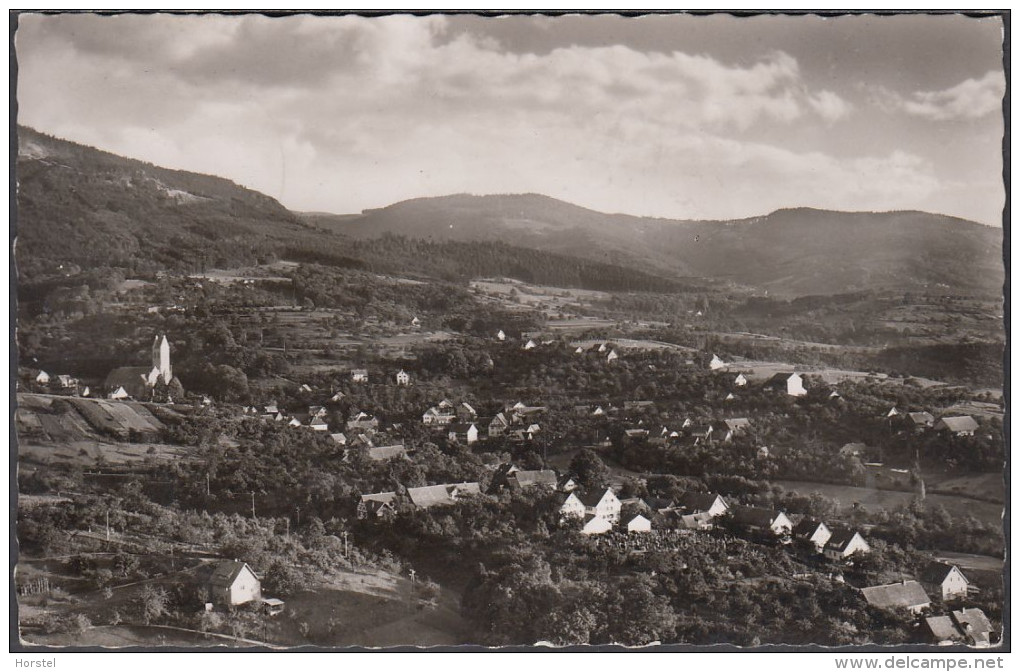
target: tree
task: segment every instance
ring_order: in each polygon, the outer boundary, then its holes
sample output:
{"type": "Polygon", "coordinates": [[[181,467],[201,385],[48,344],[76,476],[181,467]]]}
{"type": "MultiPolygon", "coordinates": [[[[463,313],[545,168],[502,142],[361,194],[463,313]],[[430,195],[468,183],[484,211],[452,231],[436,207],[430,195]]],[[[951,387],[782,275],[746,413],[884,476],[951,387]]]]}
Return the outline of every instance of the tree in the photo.
{"type": "Polygon", "coordinates": [[[574,475],[578,483],[588,490],[596,490],[602,488],[608,483],[610,474],[609,470],[599,456],[593,450],[585,448],[578,452],[571,461],[570,470],[574,475]]]}
{"type": "Polygon", "coordinates": [[[168,609],[169,597],[167,591],[161,587],[155,587],[150,584],[146,584],[142,589],[139,595],[137,602],[140,609],[142,621],[147,624],[168,614],[168,609]]]}

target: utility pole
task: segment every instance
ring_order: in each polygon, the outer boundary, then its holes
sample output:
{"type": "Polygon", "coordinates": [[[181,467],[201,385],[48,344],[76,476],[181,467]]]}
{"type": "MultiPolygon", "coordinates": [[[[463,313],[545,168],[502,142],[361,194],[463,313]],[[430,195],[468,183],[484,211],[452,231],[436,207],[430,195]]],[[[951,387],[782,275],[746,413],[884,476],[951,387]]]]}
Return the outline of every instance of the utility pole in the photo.
{"type": "Polygon", "coordinates": [[[348,530],[343,530],[342,534],[344,542],[344,553],[345,559],[349,559],[348,546],[348,530]]]}
{"type": "Polygon", "coordinates": [[[207,484],[206,493],[207,497],[209,497],[211,492],[210,483],[210,475],[207,471],[206,478],[206,486],[207,484]]]}
{"type": "Polygon", "coordinates": [[[253,490],[251,493],[251,503],[252,515],[253,519],[256,519],[255,504],[255,493],[253,490]]]}
{"type": "Polygon", "coordinates": [[[106,541],[109,542],[110,540],[110,533],[109,512],[110,514],[109,508],[107,508],[106,515],[106,541]]]}

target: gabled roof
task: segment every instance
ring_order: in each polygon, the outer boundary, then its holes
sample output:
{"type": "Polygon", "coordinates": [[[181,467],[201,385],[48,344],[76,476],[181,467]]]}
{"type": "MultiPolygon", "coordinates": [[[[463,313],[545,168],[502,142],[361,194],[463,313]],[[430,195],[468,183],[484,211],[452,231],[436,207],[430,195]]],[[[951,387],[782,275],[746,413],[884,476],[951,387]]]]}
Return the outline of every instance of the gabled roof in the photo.
{"type": "Polygon", "coordinates": [[[846,549],[851,542],[858,534],[856,530],[841,528],[833,529],[831,535],[826,545],[826,549],[842,552],[846,549]]]}
{"type": "Polygon", "coordinates": [[[808,538],[814,535],[819,528],[824,528],[828,531],[828,527],[821,521],[807,517],[803,519],[793,527],[792,532],[793,536],[798,537],[803,537],[808,538]]]}
{"type": "Polygon", "coordinates": [[[943,616],[934,616],[925,618],[925,622],[936,641],[957,640],[962,640],[963,637],[952,620],[949,616],[941,615],[943,616]]]}
{"type": "Polygon", "coordinates": [[[217,564],[209,579],[209,583],[215,586],[228,586],[232,585],[239,575],[246,570],[252,573],[253,576],[258,577],[252,569],[244,562],[234,560],[232,561],[223,561],[217,564]]]}
{"type": "MultiPolygon", "coordinates": [[[[721,496],[716,493],[684,492],[681,496],[677,498],[676,504],[688,511],[695,512],[699,512],[708,511],[721,496]]],[[[726,500],[722,500],[724,504],[726,500]]]]}
{"type": "Polygon", "coordinates": [[[447,505],[455,503],[460,495],[471,494],[480,494],[480,487],[477,481],[453,484],[445,484],[415,488],[408,488],[408,495],[414,505],[420,508],[427,508],[439,505],[447,505]]]}
{"type": "Polygon", "coordinates": [[[551,487],[555,487],[557,482],[556,475],[553,470],[518,470],[511,475],[511,478],[516,481],[520,487],[529,487],[538,485],[551,487]]]}
{"type": "Polygon", "coordinates": [[[927,425],[934,424],[935,420],[932,414],[925,411],[923,412],[914,412],[908,413],[908,418],[916,425],[927,425]]]}
{"type": "Polygon", "coordinates": [[[971,432],[977,429],[978,425],[972,416],[948,416],[942,418],[939,424],[940,428],[944,428],[954,432],[971,432]]]}
{"type": "Polygon", "coordinates": [[[586,507],[595,507],[608,495],[613,494],[612,489],[607,487],[601,490],[586,493],[579,498],[586,507]]]}
{"type": "Polygon", "coordinates": [[[476,411],[470,404],[466,402],[462,402],[459,406],[472,415],[477,415],[476,411]]]}
{"type": "Polygon", "coordinates": [[[977,608],[970,608],[952,612],[952,616],[963,632],[972,635],[986,634],[992,632],[993,629],[990,621],[981,609],[977,608]]]}
{"type": "Polygon", "coordinates": [[[509,427],[509,422],[503,412],[501,412],[494,416],[490,422],[490,426],[494,424],[498,424],[509,427]]]}
{"type": "MultiPolygon", "coordinates": [[[[942,584],[955,567],[959,572],[959,569],[953,565],[936,561],[931,561],[925,565],[920,574],[920,582],[930,584],[942,584]]],[[[969,582],[964,575],[964,581],[969,582]]],[[[963,576],[962,572],[959,573],[963,576]]]]}
{"type": "Polygon", "coordinates": [[[368,455],[370,459],[378,461],[407,456],[405,447],[401,444],[386,446],[377,446],[368,448],[368,455]]]}
{"type": "Polygon", "coordinates": [[[477,424],[468,422],[470,423],[454,423],[449,425],[447,430],[449,433],[466,434],[473,426],[477,431],[477,424]]]}
{"type": "Polygon", "coordinates": [[[736,505],[729,508],[729,512],[733,517],[734,521],[740,524],[766,528],[770,527],[780,514],[779,512],[773,510],[746,506],[736,505]]]}
{"type": "Polygon", "coordinates": [[[920,607],[930,604],[930,600],[921,585],[917,581],[910,580],[897,583],[861,588],[861,591],[868,603],[874,606],[884,608],[901,608],[920,607]]]}
{"type": "Polygon", "coordinates": [[[367,369],[352,369],[351,372],[352,375],[363,375],[367,376],[368,372],[367,369]]]}
{"type": "Polygon", "coordinates": [[[724,420],[725,425],[730,431],[737,432],[749,428],[751,425],[749,419],[745,418],[733,418],[724,420]]]}
{"type": "Polygon", "coordinates": [[[384,503],[392,503],[396,498],[396,492],[391,491],[389,492],[385,492],[365,494],[361,495],[361,501],[364,502],[374,501],[384,503]]]}

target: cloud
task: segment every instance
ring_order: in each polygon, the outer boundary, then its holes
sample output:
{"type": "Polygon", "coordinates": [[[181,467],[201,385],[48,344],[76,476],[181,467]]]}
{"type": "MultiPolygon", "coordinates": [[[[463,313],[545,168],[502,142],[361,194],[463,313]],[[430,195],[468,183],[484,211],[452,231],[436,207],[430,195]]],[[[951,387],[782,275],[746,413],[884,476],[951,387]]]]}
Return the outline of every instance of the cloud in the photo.
{"type": "MultiPolygon", "coordinates": [[[[719,53],[641,50],[624,44],[564,45],[539,53],[506,51],[492,38],[453,28],[457,17],[164,16],[25,16],[17,38],[19,119],[43,131],[162,165],[220,175],[272,195],[294,209],[351,212],[412,197],[460,192],[537,191],[602,210],[677,217],[741,217],[794,205],[856,209],[922,208],[941,183],[928,157],[895,144],[826,152],[828,139],[875,109],[851,103],[832,77],[824,89],[805,70],[809,65],[780,50],[736,60],[719,53]]],[[[951,110],[953,97],[968,97],[954,89],[901,99],[951,110]]]]}
{"type": "Polygon", "coordinates": [[[992,114],[1001,114],[1003,97],[1005,92],[1005,80],[1002,72],[990,71],[978,79],[970,78],[950,88],[937,91],[917,91],[905,96],[883,87],[871,87],[872,101],[887,111],[899,111],[909,115],[937,121],[976,119],[992,114]]]}

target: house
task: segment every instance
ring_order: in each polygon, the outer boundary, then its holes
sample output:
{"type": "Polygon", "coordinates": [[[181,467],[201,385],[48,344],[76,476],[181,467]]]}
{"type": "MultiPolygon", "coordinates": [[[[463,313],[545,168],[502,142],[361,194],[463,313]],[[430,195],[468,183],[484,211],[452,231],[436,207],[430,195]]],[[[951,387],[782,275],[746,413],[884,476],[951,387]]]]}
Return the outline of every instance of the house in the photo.
{"type": "Polygon", "coordinates": [[[511,487],[523,489],[534,487],[546,488],[551,490],[555,489],[557,485],[557,481],[555,471],[546,469],[548,470],[518,470],[510,475],[508,480],[511,487]]]}
{"type": "Polygon", "coordinates": [[[714,525],[714,517],[706,512],[701,513],[685,514],[679,514],[679,525],[682,529],[698,531],[703,531],[712,529],[714,525]]]}
{"type": "Polygon", "coordinates": [[[259,578],[247,563],[235,560],[218,562],[205,586],[207,593],[207,600],[216,606],[229,607],[261,600],[261,584],[259,578]]]}
{"type": "Polygon", "coordinates": [[[411,323],[410,323],[412,327],[420,327],[421,325],[421,321],[416,316],[412,318],[411,323]]]}
{"type": "Polygon", "coordinates": [[[396,504],[397,496],[396,492],[383,492],[377,493],[362,495],[357,508],[357,517],[362,520],[370,517],[379,518],[390,517],[396,513],[396,504]]]}
{"type": "Polygon", "coordinates": [[[694,442],[695,445],[699,445],[708,442],[711,438],[714,430],[713,425],[709,424],[698,427],[694,427],[690,429],[689,433],[694,442]]]}
{"type": "Polygon", "coordinates": [[[537,344],[534,340],[528,340],[523,347],[524,350],[531,350],[539,346],[537,344]]]}
{"type": "Polygon", "coordinates": [[[59,387],[63,389],[68,389],[73,388],[78,386],[78,380],[69,375],[63,374],[57,375],[58,383],[59,387]]]}
{"type": "Polygon", "coordinates": [[[907,414],[908,419],[915,429],[920,430],[933,427],[935,423],[935,418],[929,412],[912,412],[907,414]]]}
{"type": "Polygon", "coordinates": [[[963,643],[966,638],[956,625],[950,616],[942,615],[928,617],[924,619],[923,627],[931,643],[941,646],[945,646],[963,643]]]}
{"type": "Polygon", "coordinates": [[[337,403],[343,400],[347,396],[343,393],[339,391],[333,394],[330,398],[331,402],[337,403]]]}
{"type": "Polygon", "coordinates": [[[751,426],[750,421],[746,418],[734,418],[724,420],[724,426],[726,430],[726,433],[723,439],[725,441],[731,441],[734,437],[745,434],[750,430],[751,426]]]}
{"type": "Polygon", "coordinates": [[[803,380],[801,376],[795,372],[791,373],[777,373],[765,383],[766,388],[778,391],[791,396],[798,397],[805,396],[807,392],[803,385],[803,380]]]}
{"type": "Polygon", "coordinates": [[[331,433],[330,436],[331,440],[335,443],[342,446],[347,444],[347,436],[343,433],[331,433]]]}
{"type": "Polygon", "coordinates": [[[768,447],[764,446],[757,447],[756,455],[756,459],[760,460],[764,460],[770,458],[770,451],[768,447]]]}
{"type": "Polygon", "coordinates": [[[291,417],[288,423],[288,426],[293,427],[298,427],[302,426],[302,423],[296,418],[291,417]]]}
{"type": "Polygon", "coordinates": [[[721,495],[714,493],[686,492],[676,499],[676,504],[684,513],[691,514],[707,513],[710,517],[716,517],[725,514],[729,507],[721,495]]]}
{"type": "Polygon", "coordinates": [[[745,387],[748,383],[748,379],[741,373],[736,376],[733,384],[737,387],[745,387]]]}
{"type": "Polygon", "coordinates": [[[626,437],[633,440],[635,440],[649,437],[649,430],[641,428],[631,428],[623,430],[626,437]]]}
{"type": "Polygon", "coordinates": [[[957,611],[952,611],[951,615],[957,627],[965,637],[968,644],[980,648],[985,648],[990,646],[993,629],[990,621],[980,608],[969,608],[957,611]]]}
{"type": "Polygon", "coordinates": [[[583,348],[579,346],[574,350],[574,354],[583,354],[584,352],[583,348]]]}
{"type": "Polygon", "coordinates": [[[857,554],[864,554],[870,552],[870,546],[857,531],[846,529],[835,529],[832,533],[824,547],[823,552],[826,558],[833,560],[842,560],[857,554]]]}
{"type": "Polygon", "coordinates": [[[637,411],[650,411],[655,409],[655,405],[653,401],[645,400],[638,400],[636,401],[625,401],[623,405],[624,410],[632,412],[637,411]]]}
{"type": "Polygon", "coordinates": [[[85,397],[89,397],[91,393],[90,389],[87,385],[81,392],[81,396],[85,397]]]}
{"type": "Polygon", "coordinates": [[[328,424],[325,418],[321,417],[313,417],[309,419],[308,426],[316,431],[328,431],[328,424]]]}
{"type": "Polygon", "coordinates": [[[312,392],[312,388],[308,385],[306,384],[302,384],[299,389],[299,391],[308,393],[312,392]]]}
{"type": "Polygon", "coordinates": [[[456,419],[456,415],[452,405],[444,406],[442,402],[438,405],[430,408],[422,415],[422,424],[429,426],[442,426],[450,424],[456,419]]]}
{"type": "Polygon", "coordinates": [[[724,399],[724,401],[733,401],[737,398],[736,397],[733,393],[728,393],[724,399]]]}
{"type": "Polygon", "coordinates": [[[35,378],[35,381],[40,384],[48,385],[50,381],[50,375],[44,371],[40,371],[35,378]]]}
{"type": "Polygon", "coordinates": [[[767,531],[777,536],[789,535],[793,527],[792,521],[782,512],[773,510],[739,505],[735,505],[729,508],[728,512],[734,523],[743,528],[763,532],[767,531]]]}
{"type": "Polygon", "coordinates": [[[319,418],[323,418],[328,415],[328,411],[325,407],[321,406],[310,406],[308,409],[308,414],[310,419],[319,418]]]}
{"type": "Polygon", "coordinates": [[[496,437],[504,435],[510,429],[510,423],[504,413],[500,412],[491,420],[488,426],[488,437],[496,437]]]}
{"type": "Polygon", "coordinates": [[[920,574],[920,581],[923,587],[932,595],[946,601],[967,596],[969,581],[957,566],[941,562],[931,561],[923,568],[920,574]]]}
{"type": "Polygon", "coordinates": [[[603,534],[612,530],[613,522],[594,514],[587,514],[584,516],[581,533],[585,535],[590,535],[603,534]]]}
{"type": "Polygon", "coordinates": [[[457,406],[456,411],[457,418],[462,422],[471,422],[476,420],[478,416],[477,412],[472,405],[466,402],[463,402],[457,406]]]}
{"type": "Polygon", "coordinates": [[[586,494],[580,498],[585,507],[585,513],[594,515],[605,519],[614,524],[619,522],[622,505],[611,489],[607,487],[602,492],[594,491],[586,494]]]}
{"type": "Polygon", "coordinates": [[[904,580],[897,583],[861,588],[861,592],[866,601],[873,606],[888,609],[906,609],[915,614],[919,613],[930,606],[930,601],[922,586],[918,582],[911,580],[904,580]]]}
{"type": "Polygon", "coordinates": [[[946,416],[941,418],[934,428],[940,431],[948,431],[958,436],[973,436],[974,432],[978,429],[978,425],[972,416],[946,416]]]}
{"type": "Polygon", "coordinates": [[[374,416],[360,411],[357,414],[349,418],[345,425],[346,432],[354,432],[358,430],[366,431],[367,430],[377,430],[380,421],[374,416]]]}
{"type": "Polygon", "coordinates": [[[894,405],[886,415],[887,418],[893,418],[902,415],[902,414],[894,405]]]}
{"type": "Polygon", "coordinates": [[[641,514],[637,514],[626,523],[627,533],[646,533],[651,532],[651,521],[641,514]]]}
{"type": "Polygon", "coordinates": [[[828,399],[834,400],[838,400],[842,398],[840,394],[835,390],[832,390],[828,396],[828,399]]]}
{"type": "Polygon", "coordinates": [[[561,518],[576,518],[583,519],[586,512],[586,507],[576,492],[571,491],[567,495],[561,505],[559,511],[561,518]]]}
{"type": "Polygon", "coordinates": [[[434,485],[407,489],[408,496],[415,507],[425,509],[437,506],[443,506],[455,504],[462,497],[482,494],[478,482],[464,482],[466,483],[434,485]]]}
{"type": "Polygon", "coordinates": [[[503,330],[499,330],[496,335],[496,338],[500,341],[505,341],[506,337],[506,335],[503,330]]]}
{"type": "Polygon", "coordinates": [[[818,552],[822,552],[826,544],[832,535],[831,530],[822,522],[811,518],[805,517],[792,529],[792,538],[801,540],[800,539],[808,541],[814,544],[818,552]]]}
{"type": "Polygon", "coordinates": [[[397,385],[402,385],[404,386],[409,385],[410,377],[408,373],[403,370],[399,370],[395,376],[395,380],[397,385]]]}
{"type": "Polygon", "coordinates": [[[615,348],[608,353],[607,358],[607,363],[611,363],[617,360],[619,356],[618,355],[615,350],[615,348]]]}
{"type": "Polygon", "coordinates": [[[351,381],[358,383],[367,383],[369,380],[368,372],[367,369],[352,369],[351,374],[351,381]]]}
{"type": "Polygon", "coordinates": [[[453,423],[448,428],[448,436],[449,440],[466,445],[470,445],[477,442],[479,439],[477,426],[473,423],[453,423]]]}
{"type": "Polygon", "coordinates": [[[117,400],[121,400],[130,398],[130,396],[122,385],[116,389],[108,394],[109,399],[117,400]]]}
{"type": "Polygon", "coordinates": [[[728,365],[720,358],[717,355],[713,354],[712,358],[709,365],[710,370],[719,370],[724,368],[728,365]]]}

